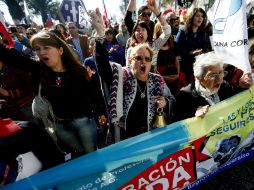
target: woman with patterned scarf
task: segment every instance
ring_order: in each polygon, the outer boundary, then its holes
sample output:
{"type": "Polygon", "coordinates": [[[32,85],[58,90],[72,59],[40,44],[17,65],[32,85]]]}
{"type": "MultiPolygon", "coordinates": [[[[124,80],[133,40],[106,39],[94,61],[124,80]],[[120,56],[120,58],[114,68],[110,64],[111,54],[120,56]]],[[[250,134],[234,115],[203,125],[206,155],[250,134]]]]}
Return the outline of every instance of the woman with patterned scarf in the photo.
{"type": "Polygon", "coordinates": [[[153,53],[152,50],[148,44],[141,44],[134,47],[128,60],[129,64],[125,67],[108,61],[108,53],[103,42],[96,40],[96,46],[95,50],[96,54],[96,61],[98,65],[98,69],[101,76],[107,84],[110,90],[110,94],[108,107],[111,121],[114,125],[115,139],[116,142],[122,140],[144,133],[154,128],[153,124],[157,108],[164,108],[166,115],[170,115],[170,109],[174,99],[162,76],[150,72],[153,53]]]}

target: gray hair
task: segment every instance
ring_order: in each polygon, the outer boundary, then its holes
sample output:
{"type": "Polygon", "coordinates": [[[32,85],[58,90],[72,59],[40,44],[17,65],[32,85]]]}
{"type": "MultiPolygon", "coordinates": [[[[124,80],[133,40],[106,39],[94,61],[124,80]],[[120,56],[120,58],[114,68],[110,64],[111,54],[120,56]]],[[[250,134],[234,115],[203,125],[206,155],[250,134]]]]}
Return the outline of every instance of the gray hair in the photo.
{"type": "Polygon", "coordinates": [[[196,61],[195,61],[193,66],[194,76],[197,77],[202,77],[202,76],[204,73],[206,68],[211,66],[220,65],[222,69],[224,64],[225,64],[224,60],[213,52],[209,52],[200,55],[196,57],[196,61]]]}

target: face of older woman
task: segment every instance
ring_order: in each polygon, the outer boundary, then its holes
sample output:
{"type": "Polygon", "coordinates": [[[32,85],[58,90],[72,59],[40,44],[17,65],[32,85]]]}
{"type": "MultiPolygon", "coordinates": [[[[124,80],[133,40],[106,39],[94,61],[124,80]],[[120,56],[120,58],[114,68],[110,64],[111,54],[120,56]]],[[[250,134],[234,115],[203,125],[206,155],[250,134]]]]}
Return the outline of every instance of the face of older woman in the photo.
{"type": "Polygon", "coordinates": [[[201,85],[207,89],[212,92],[216,92],[218,91],[220,87],[223,82],[224,72],[223,67],[222,69],[221,65],[215,65],[206,68],[204,73],[200,80],[201,85]]]}
{"type": "Polygon", "coordinates": [[[137,79],[142,81],[146,81],[148,77],[148,74],[151,68],[151,56],[148,50],[144,49],[139,49],[135,54],[134,53],[130,59],[130,63],[132,67],[132,72],[133,70],[134,75],[137,79]]]}

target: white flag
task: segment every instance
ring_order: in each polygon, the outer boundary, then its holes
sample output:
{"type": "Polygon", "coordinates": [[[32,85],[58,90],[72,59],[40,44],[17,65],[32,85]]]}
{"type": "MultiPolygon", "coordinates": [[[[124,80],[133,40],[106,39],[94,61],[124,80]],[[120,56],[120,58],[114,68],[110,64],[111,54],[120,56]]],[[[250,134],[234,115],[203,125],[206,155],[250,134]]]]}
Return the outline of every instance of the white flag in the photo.
{"type": "Polygon", "coordinates": [[[5,24],[5,19],[3,14],[0,10],[0,22],[5,26],[3,27],[7,28],[5,24]]]}
{"type": "Polygon", "coordinates": [[[25,15],[26,17],[30,16],[30,14],[26,1],[25,0],[23,1],[24,3],[24,9],[25,15]]]}
{"type": "Polygon", "coordinates": [[[251,68],[248,57],[248,40],[247,29],[246,8],[246,4],[245,0],[215,0],[214,4],[209,10],[207,14],[209,19],[213,26],[213,43],[214,51],[218,54],[225,58],[226,63],[233,65],[247,73],[251,72],[251,68]]]}

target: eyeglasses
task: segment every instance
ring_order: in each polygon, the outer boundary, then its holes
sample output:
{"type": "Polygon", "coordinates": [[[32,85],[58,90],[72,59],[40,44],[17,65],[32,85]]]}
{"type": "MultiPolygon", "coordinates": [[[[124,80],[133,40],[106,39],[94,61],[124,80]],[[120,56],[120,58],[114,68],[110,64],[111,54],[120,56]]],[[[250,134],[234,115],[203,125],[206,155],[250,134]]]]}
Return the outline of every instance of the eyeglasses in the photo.
{"type": "Polygon", "coordinates": [[[170,22],[174,22],[179,19],[175,18],[172,18],[171,19],[167,19],[165,20],[169,23],[170,22]]]}
{"type": "Polygon", "coordinates": [[[143,12],[142,11],[141,16],[146,17],[146,16],[150,17],[151,16],[151,12],[143,12]]]}
{"type": "Polygon", "coordinates": [[[223,71],[219,73],[211,73],[207,75],[207,78],[211,80],[217,81],[218,80],[222,77],[223,78],[226,74],[227,76],[227,71],[223,71]]]}
{"type": "Polygon", "coordinates": [[[175,21],[179,19],[176,18],[173,18],[169,19],[169,21],[175,21]]]}
{"type": "Polygon", "coordinates": [[[151,58],[146,56],[135,56],[132,58],[136,60],[134,61],[141,62],[142,61],[151,62],[151,58]]]}

